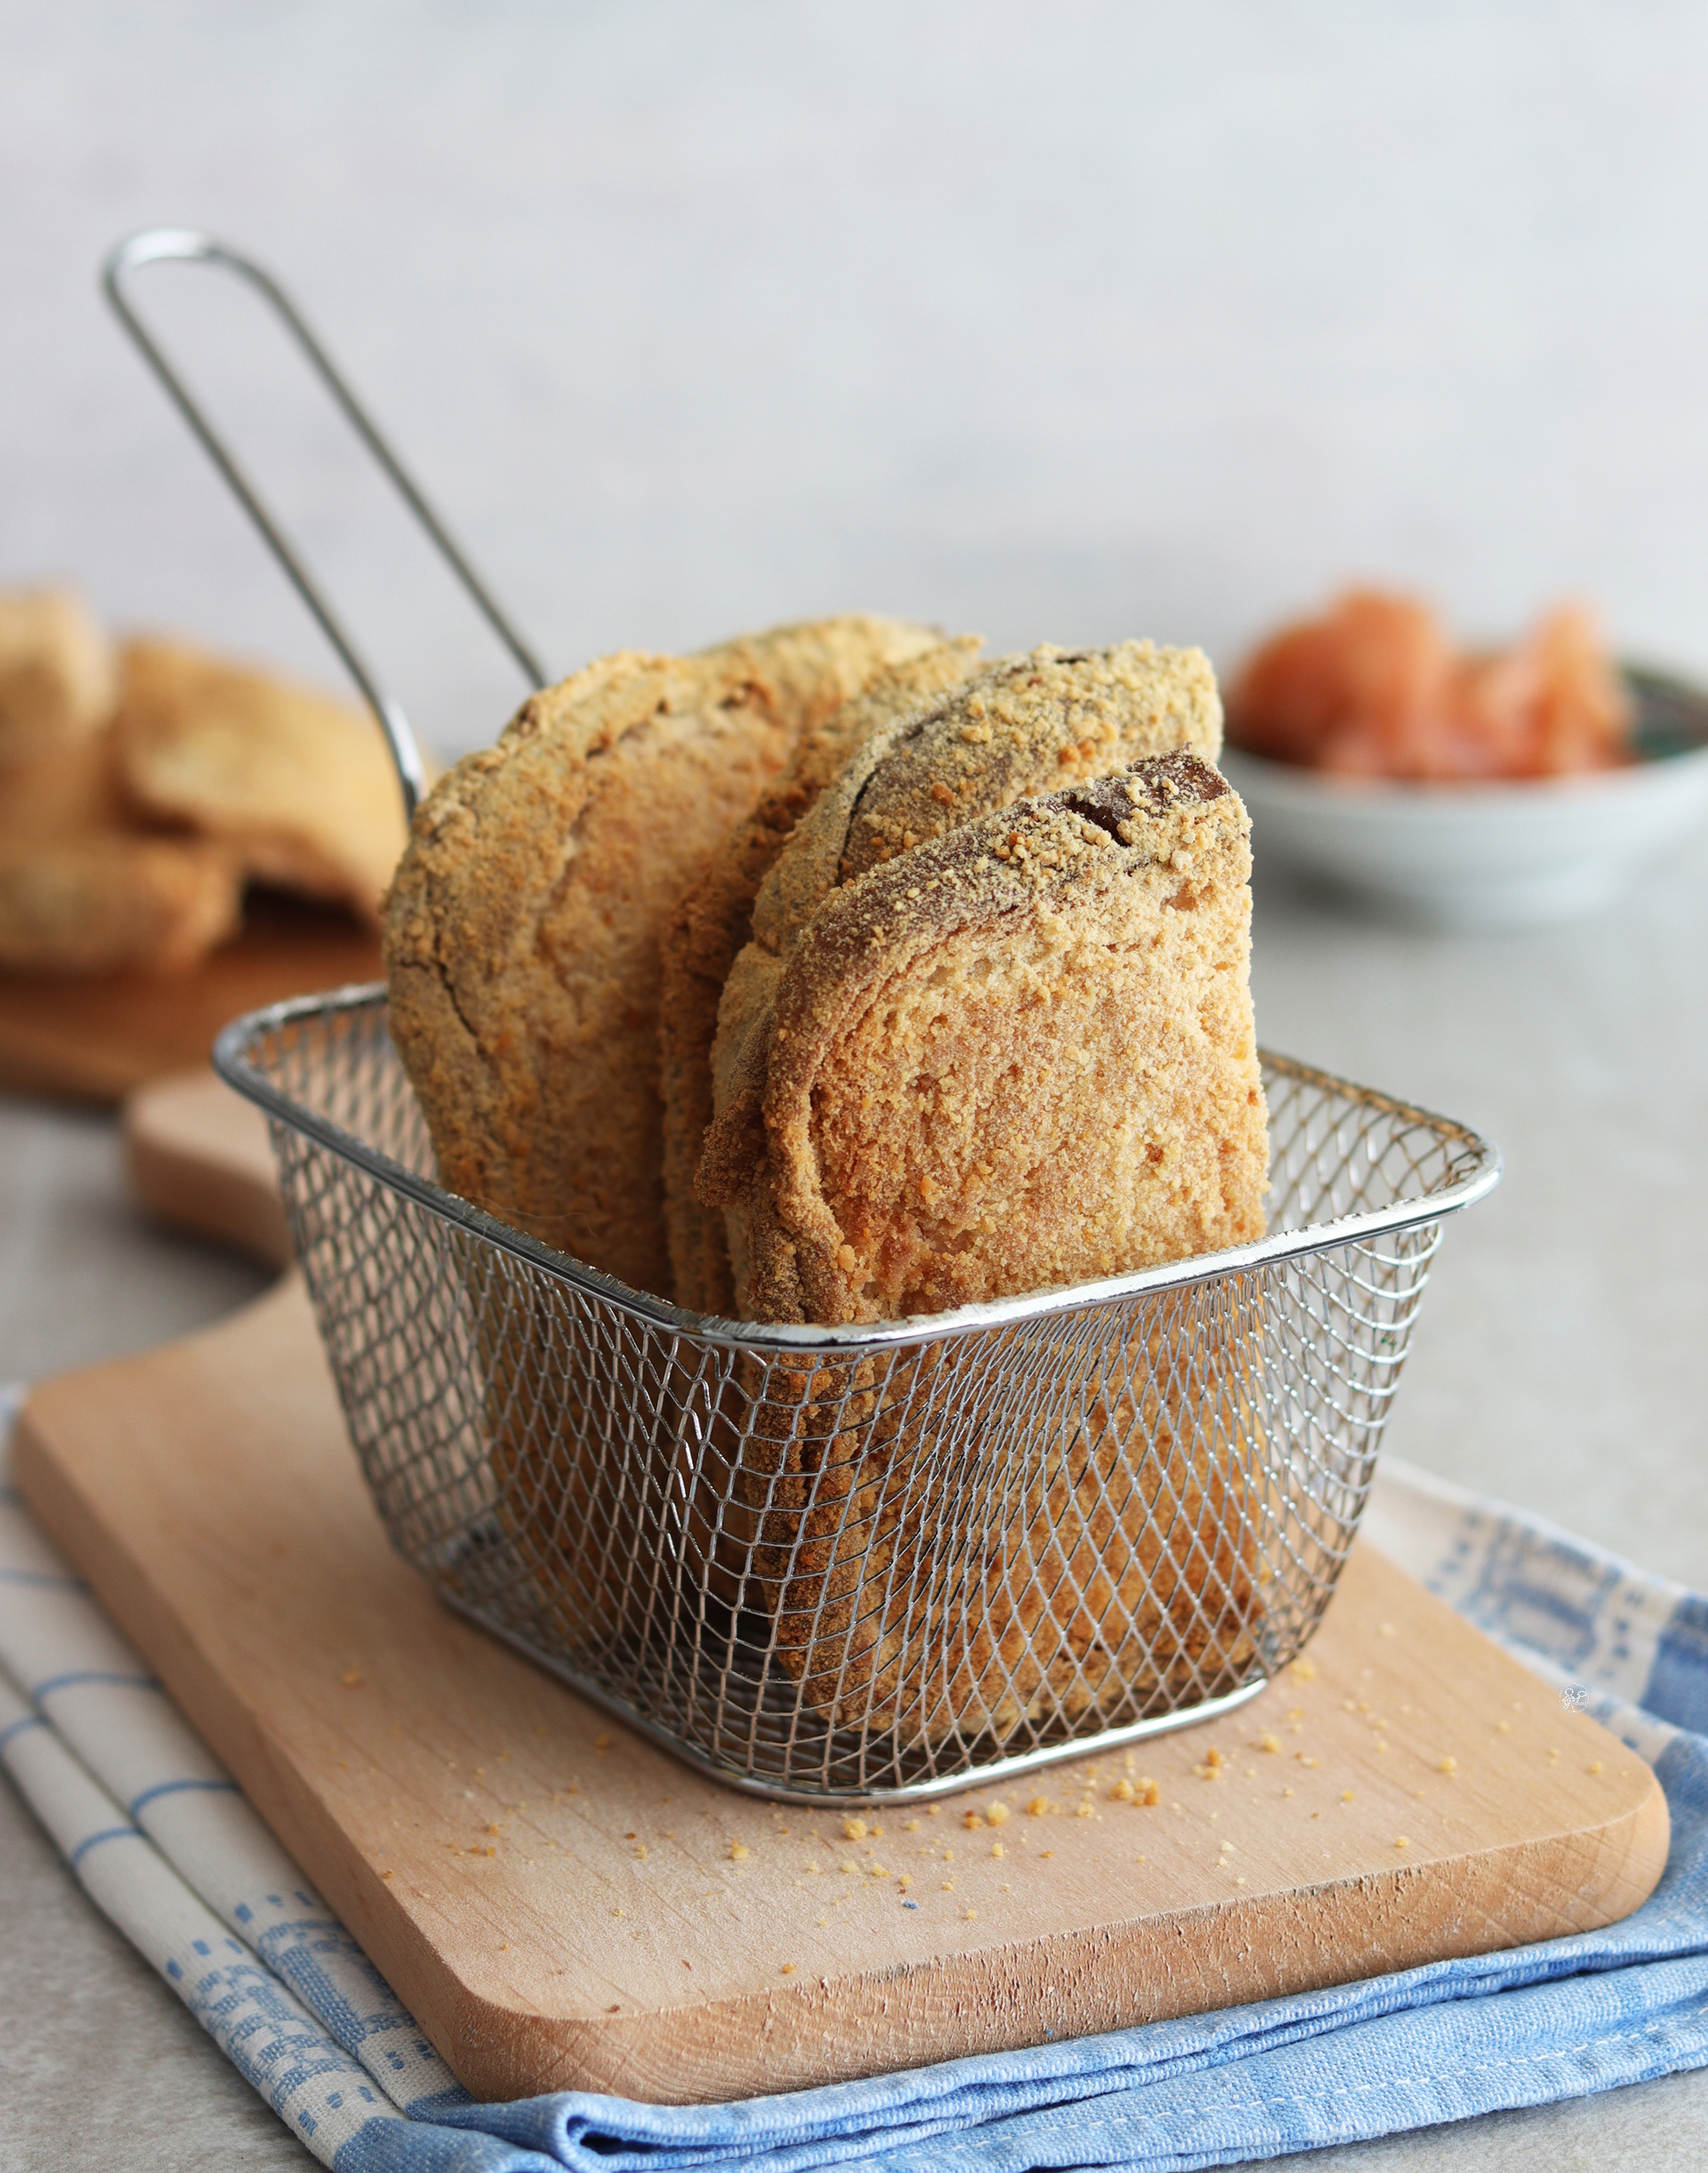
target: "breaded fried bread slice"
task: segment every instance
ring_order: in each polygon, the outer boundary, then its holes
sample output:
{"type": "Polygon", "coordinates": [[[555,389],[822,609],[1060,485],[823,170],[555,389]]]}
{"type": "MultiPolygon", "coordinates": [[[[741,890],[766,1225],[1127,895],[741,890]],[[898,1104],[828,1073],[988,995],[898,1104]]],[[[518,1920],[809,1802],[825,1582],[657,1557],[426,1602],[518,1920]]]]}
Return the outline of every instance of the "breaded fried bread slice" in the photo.
{"type": "Polygon", "coordinates": [[[216,945],[238,932],[242,871],[237,856],[226,847],[204,841],[140,833],[118,785],[109,730],[102,729],[47,748],[0,768],[0,966],[11,970],[77,977],[130,970],[168,974],[190,969],[216,945]]]}
{"type": "Polygon", "coordinates": [[[669,1296],[672,1285],[662,1199],[657,1030],[661,928],[689,881],[783,771],[799,738],[890,666],[939,645],[939,635],[896,620],[853,616],[783,629],[682,659],[618,654],[532,697],[491,749],[464,758],[424,801],[391,894],[384,929],[392,1036],[416,1090],[447,1186],[513,1225],[639,1288],[669,1296]]]}
{"type": "MultiPolygon", "coordinates": [[[[830,895],[796,946],[777,996],[766,1072],[763,1158],[750,1177],[745,1298],[757,1318],[830,1324],[890,1319],[1117,1276],[1259,1237],[1267,1166],[1265,1117],[1249,994],[1249,827],[1241,804],[1213,768],[1182,752],[979,819],[858,876],[830,895]]],[[[1231,1686],[1250,1659],[1254,1614],[1248,1493],[1258,1481],[1253,1297],[1236,1278],[989,1341],[943,1340],[843,1361],[828,1350],[749,1402],[740,1447],[721,1484],[716,1565],[775,1615],[778,1656],[810,1704],[843,1726],[891,1729],[905,1742],[1009,1734],[1100,1710],[1108,1722],[1140,1715],[1158,1695],[1208,1695],[1231,1686]]]]}
{"type": "Polygon", "coordinates": [[[397,779],[383,734],[367,713],[308,688],[167,642],[138,640],[123,652],[121,696],[115,728],[118,762],[125,790],[144,815],[228,843],[252,879],[346,905],[377,924],[383,894],[404,846],[405,828],[397,779]]]}
{"type": "Polygon", "coordinates": [[[1202,651],[1169,649],[1145,640],[1093,652],[1066,652],[1050,646],[1000,662],[866,740],[792,837],[754,905],[754,938],[766,951],[784,950],[832,887],[971,818],[1075,781],[1108,775],[1145,756],[1184,747],[1213,762],[1221,752],[1222,711],[1213,669],[1202,651]]]}
{"type": "Polygon", "coordinates": [[[745,1174],[745,1243],[737,1263],[748,1318],[830,1324],[886,1319],[1111,1276],[1261,1236],[1268,1146],[1249,991],[1249,825],[1240,802],[1212,767],[1184,753],[1154,759],[1113,778],[990,815],[870,871],[832,893],[795,946],[777,989],[763,1050],[761,1152],[745,1174]]]}
{"type": "Polygon", "coordinates": [[[117,692],[117,672],[109,643],[79,597],[68,591],[48,589],[0,595],[0,767],[69,746],[98,731],[110,715],[117,692]]]}
{"type": "Polygon", "coordinates": [[[786,770],[685,893],[664,928],[659,1029],[663,1103],[665,1204],[676,1302],[703,1313],[729,1314],[735,1305],[722,1210],[704,1206],[692,1187],[713,1107],[711,1063],[720,1002],[729,970],[750,938],[755,895],[794,831],[850,759],[874,734],[976,672],[979,641],[966,636],[884,669],[867,690],[804,734],[786,770]]]}
{"type": "MultiPolygon", "coordinates": [[[[747,1257],[745,1177],[763,1150],[759,1120],[775,1002],[794,946],[835,888],[971,820],[1075,779],[1107,776],[1145,756],[1183,748],[1213,761],[1221,746],[1221,711],[1212,667],[1199,650],[1170,650],[1145,640],[1080,655],[1048,648],[1000,663],[868,738],[791,834],[753,903],[751,939],[729,970],[721,1006],[712,1066],[714,1115],[696,1185],[706,1204],[724,1203],[731,1257],[747,1257]]],[[[740,1270],[734,1280],[737,1308],[745,1312],[747,1299],[740,1270]]]]}

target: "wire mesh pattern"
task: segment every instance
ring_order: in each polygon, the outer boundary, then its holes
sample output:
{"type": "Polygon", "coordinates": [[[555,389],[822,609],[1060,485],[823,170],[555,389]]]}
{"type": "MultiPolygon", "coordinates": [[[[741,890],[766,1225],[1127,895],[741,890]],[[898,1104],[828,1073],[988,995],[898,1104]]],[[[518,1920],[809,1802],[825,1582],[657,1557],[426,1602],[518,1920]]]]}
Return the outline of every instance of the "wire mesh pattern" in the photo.
{"type": "Polygon", "coordinates": [[[393,1544],[456,1606],[704,1770],[762,1795],[854,1803],[927,1795],[1205,1717],[1252,1694],[1306,1642],[1324,1612],[1357,1529],[1443,1217],[1496,1182],[1498,1156],[1468,1130],[1277,1057],[1264,1058],[1273,1163],[1269,1235],[1258,1244],[1108,1283],[873,1328],[789,1329],[705,1319],[627,1288],[501,1225],[438,1186],[427,1131],[388,1036],[383,989],[350,989],[254,1013],[222,1035],[218,1068],[269,1113],[291,1226],[358,1455],[393,1544]]]}

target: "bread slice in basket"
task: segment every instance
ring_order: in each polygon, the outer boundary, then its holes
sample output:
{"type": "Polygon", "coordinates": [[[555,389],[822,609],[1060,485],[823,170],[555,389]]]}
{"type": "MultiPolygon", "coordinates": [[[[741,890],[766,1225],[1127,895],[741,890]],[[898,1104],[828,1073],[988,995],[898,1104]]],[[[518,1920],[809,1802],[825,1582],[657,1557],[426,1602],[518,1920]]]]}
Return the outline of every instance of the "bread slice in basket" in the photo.
{"type": "Polygon", "coordinates": [[[802,734],[788,768],[678,902],[663,931],[659,1015],[665,1209],[675,1300],[690,1311],[725,1316],[734,1311],[735,1299],[722,1211],[701,1203],[693,1180],[713,1110],[710,1069],[720,1003],[729,970],[751,936],[754,897],[800,822],[854,755],[881,729],[922,709],[937,696],[978,671],[979,641],[969,637],[939,645],[881,672],[867,690],[802,734]]]}
{"type": "Polygon", "coordinates": [[[712,1071],[714,1113],[697,1182],[701,1198],[724,1208],[737,1309],[753,1319],[801,1317],[788,1286],[787,1242],[769,1223],[766,1199],[747,1180],[764,1148],[760,1115],[779,992],[799,941],[836,888],[968,822],[1076,778],[1110,775],[1140,758],[1183,747],[1212,761],[1221,748],[1221,712],[1213,671],[1200,651],[1167,649],[1145,640],[1076,655],[1048,648],[1003,662],[868,738],[793,833],[759,891],[751,914],[752,938],[730,969],[721,1006],[712,1071]]]}
{"type": "MultiPolygon", "coordinates": [[[[1238,800],[1210,765],[1184,751],[987,816],[902,851],[830,890],[791,946],[748,1063],[760,1096],[746,1166],[722,1164],[747,1229],[747,1298],[755,1317],[830,1324],[887,1320],[1121,1275],[1261,1236],[1268,1170],[1265,1119],[1249,993],[1249,825],[1238,800]]],[[[1253,1651],[1252,1493],[1257,1487],[1253,1297],[1234,1278],[1132,1308],[1111,1308],[1003,1332],[1002,1348],[948,1337],[886,1356],[754,1366],[738,1440],[707,1481],[717,1558],[774,1617],[777,1655],[810,1704],[840,1725],[888,1728],[905,1741],[997,1734],[1088,1712],[1130,1718],[1156,1700],[1231,1686],[1253,1651]]]]}
{"type": "MultiPolygon", "coordinates": [[[[686,884],[784,769],[797,742],[886,667],[939,645],[931,631],[888,618],[852,616],[784,628],[683,658],[623,654],[603,659],[528,702],[495,746],[460,761],[423,803],[387,903],[385,938],[391,1034],[422,1107],[444,1183],[512,1225],[636,1287],[668,1297],[671,1283],[662,1202],[657,1034],[661,927],[686,884]]],[[[667,1453],[652,1436],[659,1384],[641,1376],[620,1314],[474,1248],[461,1263],[483,1380],[495,1512],[522,1565],[514,1605],[536,1609],[544,1635],[569,1651],[632,1633],[648,1615],[648,1576],[669,1557],[667,1453]]]]}
{"type": "Polygon", "coordinates": [[[939,645],[938,635],[899,621],[856,616],[784,628],[683,658],[619,653],[531,697],[493,747],[463,758],[423,803],[387,903],[385,938],[391,1034],[423,1107],[446,1185],[516,1227],[644,1291],[672,1292],[662,1203],[657,1039],[661,929],[685,887],[786,767],[802,734],[835,711],[886,666],[939,645]]]}

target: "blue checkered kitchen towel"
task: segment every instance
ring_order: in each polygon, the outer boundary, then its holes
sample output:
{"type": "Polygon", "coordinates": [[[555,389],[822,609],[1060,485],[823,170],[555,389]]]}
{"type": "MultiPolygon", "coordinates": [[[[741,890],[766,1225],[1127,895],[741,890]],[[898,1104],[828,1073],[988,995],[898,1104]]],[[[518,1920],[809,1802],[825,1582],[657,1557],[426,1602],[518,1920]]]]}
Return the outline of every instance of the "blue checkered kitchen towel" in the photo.
{"type": "Polygon", "coordinates": [[[320,2161],[344,2173],[501,2173],[846,2167],[878,2173],[1029,2173],[1032,2168],[1189,2169],[1223,2164],[1599,2091],[1708,2063],[1708,1600],[1640,1573],[1570,1536],[1390,1462],[1380,1479],[1366,1528],[1381,1547],[1651,1760],[1670,1799],[1672,1849],[1660,1887],[1642,1909],[1607,1930],[1207,2015],[854,2083],[710,2107],[662,2107],[579,2092],[485,2105],[467,2097],[377,1974],[238,1794],[8,1489],[0,1501],[0,1758],[91,1896],[165,1976],[230,2057],[320,2161]]]}

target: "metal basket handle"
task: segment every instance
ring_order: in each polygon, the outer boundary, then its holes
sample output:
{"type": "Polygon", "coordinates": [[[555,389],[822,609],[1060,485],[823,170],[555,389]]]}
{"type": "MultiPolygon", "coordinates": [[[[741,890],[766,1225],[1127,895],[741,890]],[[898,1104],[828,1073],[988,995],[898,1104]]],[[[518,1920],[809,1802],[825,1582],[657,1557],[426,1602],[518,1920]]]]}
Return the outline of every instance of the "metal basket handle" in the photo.
{"type": "Polygon", "coordinates": [[[407,819],[412,817],[425,789],[425,775],[416,736],[399,701],[377,680],[303,561],[157,341],[140,318],[123,286],[128,273],[162,261],[213,263],[242,278],[270,304],[346,417],[449,567],[526,675],[530,690],[545,683],[549,676],[427,502],[286,293],[268,273],[242,253],[194,230],[159,229],[137,233],[116,246],[104,265],[101,284],[117,315],[342,659],[382,728],[397,771],[407,819]]]}

